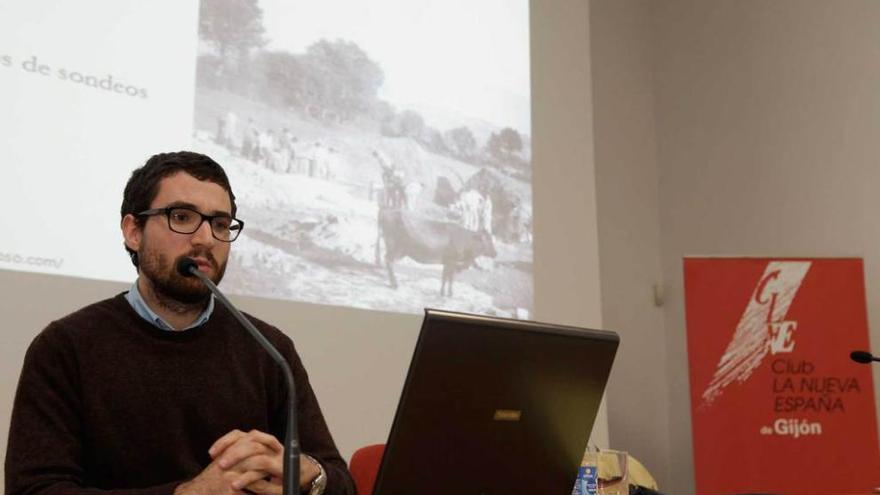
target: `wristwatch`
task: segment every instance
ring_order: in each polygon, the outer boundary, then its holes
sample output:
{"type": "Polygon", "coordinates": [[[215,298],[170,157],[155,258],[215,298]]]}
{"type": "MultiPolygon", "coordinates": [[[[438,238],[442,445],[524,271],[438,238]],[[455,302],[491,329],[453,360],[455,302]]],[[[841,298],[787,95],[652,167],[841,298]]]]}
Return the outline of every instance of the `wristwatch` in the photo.
{"type": "Polygon", "coordinates": [[[316,465],[318,466],[320,472],[318,476],[312,480],[308,495],[322,495],[326,489],[327,479],[326,473],[322,465],[312,457],[306,454],[301,455],[306,458],[316,465]]]}

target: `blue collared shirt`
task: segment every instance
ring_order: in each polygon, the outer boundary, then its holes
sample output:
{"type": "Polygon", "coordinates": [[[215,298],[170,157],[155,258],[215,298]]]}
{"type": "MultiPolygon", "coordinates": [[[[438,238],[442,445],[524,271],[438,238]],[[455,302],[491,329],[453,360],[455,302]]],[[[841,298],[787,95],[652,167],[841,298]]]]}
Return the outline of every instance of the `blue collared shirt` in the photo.
{"type": "MultiPolygon", "coordinates": [[[[137,279],[126,295],[126,299],[138,315],[158,328],[169,331],[177,331],[153,311],[149,307],[139,293],[137,279]]],[[[187,330],[201,325],[207,321],[212,313],[214,308],[214,297],[212,293],[209,298],[209,302],[205,309],[194,322],[182,330],[187,330]]]]}

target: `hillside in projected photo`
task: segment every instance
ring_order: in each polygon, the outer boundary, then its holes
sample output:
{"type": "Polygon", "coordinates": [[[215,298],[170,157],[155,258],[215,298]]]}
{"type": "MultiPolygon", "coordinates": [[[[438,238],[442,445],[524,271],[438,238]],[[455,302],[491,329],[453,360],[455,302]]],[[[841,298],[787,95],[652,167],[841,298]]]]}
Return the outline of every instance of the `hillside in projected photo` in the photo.
{"type": "Polygon", "coordinates": [[[354,0],[244,1],[201,0],[199,15],[199,36],[194,119],[194,148],[215,158],[228,172],[246,228],[233,247],[224,287],[233,293],[402,312],[419,312],[425,306],[481,313],[529,317],[533,303],[532,207],[528,27],[528,1],[501,0],[480,2],[413,0],[358,1],[354,0]]]}

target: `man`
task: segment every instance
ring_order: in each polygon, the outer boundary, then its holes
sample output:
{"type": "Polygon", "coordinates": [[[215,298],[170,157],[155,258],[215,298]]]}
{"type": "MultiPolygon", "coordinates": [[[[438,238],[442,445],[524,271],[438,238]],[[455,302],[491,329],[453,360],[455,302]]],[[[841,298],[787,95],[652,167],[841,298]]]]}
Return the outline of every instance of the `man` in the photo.
{"type": "MultiPolygon", "coordinates": [[[[56,493],[195,494],[281,493],[282,438],[286,416],[286,389],[280,369],[198,280],[177,274],[177,261],[190,256],[207,276],[219,284],[225,270],[231,244],[244,226],[235,216],[237,205],[223,169],[207,156],[186,152],[155,155],[133,173],[126,187],[121,211],[124,242],[139,275],[129,291],[89,306],[52,323],[35,338],[27,352],[14,404],[6,460],[6,494],[56,493]]],[[[300,439],[302,451],[300,474],[303,493],[354,494],[352,479],[333,442],[292,341],[272,326],[248,317],[289,361],[296,380],[300,439]]]]}

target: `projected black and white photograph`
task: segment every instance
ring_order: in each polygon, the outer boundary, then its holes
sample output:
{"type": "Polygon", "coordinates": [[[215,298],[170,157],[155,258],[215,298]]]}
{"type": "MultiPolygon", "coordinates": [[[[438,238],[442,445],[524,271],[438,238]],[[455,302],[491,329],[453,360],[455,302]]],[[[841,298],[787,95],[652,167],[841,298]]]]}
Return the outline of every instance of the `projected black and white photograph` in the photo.
{"type": "Polygon", "coordinates": [[[402,312],[418,312],[427,307],[528,318],[533,307],[532,183],[530,122],[528,0],[433,1],[429,0],[200,0],[193,148],[211,156],[228,170],[245,230],[233,247],[224,289],[239,294],[402,312]]]}

